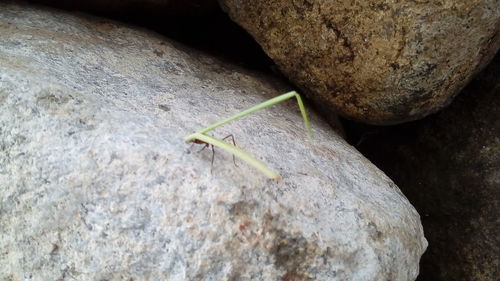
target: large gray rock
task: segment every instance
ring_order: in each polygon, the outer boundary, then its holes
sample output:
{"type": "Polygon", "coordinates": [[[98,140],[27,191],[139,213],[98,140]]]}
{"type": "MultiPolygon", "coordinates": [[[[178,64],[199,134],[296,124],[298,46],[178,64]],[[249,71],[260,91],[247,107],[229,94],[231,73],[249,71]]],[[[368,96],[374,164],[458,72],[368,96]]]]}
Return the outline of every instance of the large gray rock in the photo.
{"type": "Polygon", "coordinates": [[[231,66],[150,33],[126,27],[104,19],[77,17],[56,11],[1,3],[0,9],[0,228],[0,280],[393,280],[414,280],[417,276],[419,259],[426,247],[419,216],[391,180],[346,143],[315,115],[311,116],[315,137],[308,140],[295,102],[289,102],[249,116],[214,132],[218,137],[232,132],[240,147],[255,155],[281,174],[281,182],[269,180],[241,161],[235,166],[227,153],[217,150],[213,174],[210,167],[211,151],[198,152],[182,141],[184,136],[208,124],[288,90],[283,83],[231,66]]]}
{"type": "Polygon", "coordinates": [[[386,1],[332,1],[310,0],[297,1],[239,0],[218,0],[232,19],[248,31],[276,63],[284,74],[305,90],[319,103],[329,103],[331,109],[339,112],[350,118],[373,124],[392,124],[418,119],[447,105],[476,72],[483,67],[500,47],[500,6],[498,0],[386,1]]]}

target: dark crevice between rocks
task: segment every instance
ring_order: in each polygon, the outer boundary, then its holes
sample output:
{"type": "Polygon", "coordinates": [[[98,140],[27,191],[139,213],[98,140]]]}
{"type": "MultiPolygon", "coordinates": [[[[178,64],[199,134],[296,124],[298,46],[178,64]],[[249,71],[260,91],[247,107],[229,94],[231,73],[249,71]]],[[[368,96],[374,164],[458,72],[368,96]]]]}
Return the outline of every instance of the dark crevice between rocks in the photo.
{"type": "Polygon", "coordinates": [[[82,12],[119,21],[149,29],[188,46],[215,56],[223,60],[246,68],[263,72],[272,72],[273,63],[251,36],[235,23],[224,13],[215,0],[197,0],[181,1],[177,0],[153,1],[141,1],[99,0],[77,1],[53,0],[29,0],[27,1],[13,1],[16,2],[38,4],[75,12],[82,12]]]}
{"type": "Polygon", "coordinates": [[[437,113],[420,120],[393,126],[375,126],[362,124],[342,119],[348,141],[392,179],[419,212],[429,246],[421,260],[418,281],[449,280],[494,280],[499,273],[500,233],[498,226],[498,198],[500,198],[500,143],[498,137],[500,133],[500,54],[490,63],[456,98],[449,106],[437,113]]]}

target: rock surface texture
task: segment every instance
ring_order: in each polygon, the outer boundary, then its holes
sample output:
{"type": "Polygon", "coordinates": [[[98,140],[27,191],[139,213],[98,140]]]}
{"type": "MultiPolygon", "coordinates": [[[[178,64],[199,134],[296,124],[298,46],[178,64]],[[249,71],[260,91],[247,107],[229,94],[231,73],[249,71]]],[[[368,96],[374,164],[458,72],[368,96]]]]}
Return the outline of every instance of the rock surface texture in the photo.
{"type": "Polygon", "coordinates": [[[275,62],[284,74],[319,103],[330,103],[332,108],[349,118],[373,124],[393,124],[421,118],[446,106],[476,72],[486,64],[500,47],[500,6],[497,0],[384,1],[326,1],[322,0],[282,1],[257,0],[253,1],[219,0],[221,5],[231,18],[249,32],[275,62]]]}
{"type": "Polygon", "coordinates": [[[418,262],[427,245],[418,214],[390,179],[339,137],[315,115],[311,116],[315,137],[308,140],[296,103],[287,102],[254,114],[217,130],[215,136],[234,135],[239,147],[261,159],[283,177],[279,182],[269,180],[241,161],[235,166],[227,153],[216,149],[213,173],[210,166],[211,152],[185,144],[182,137],[207,125],[286,91],[290,88],[278,81],[224,63],[154,34],[103,19],[72,15],[48,9],[0,3],[0,265],[0,280],[392,280],[414,280],[418,273],[418,262]]]}
{"type": "Polygon", "coordinates": [[[500,273],[500,226],[498,218],[500,211],[500,117],[500,56],[497,56],[491,65],[459,95],[451,105],[440,113],[410,125],[416,129],[416,137],[406,144],[378,145],[367,155],[394,179],[422,215],[422,219],[429,246],[421,261],[421,275],[418,280],[427,281],[467,280],[484,281],[498,280],[500,273]]]}

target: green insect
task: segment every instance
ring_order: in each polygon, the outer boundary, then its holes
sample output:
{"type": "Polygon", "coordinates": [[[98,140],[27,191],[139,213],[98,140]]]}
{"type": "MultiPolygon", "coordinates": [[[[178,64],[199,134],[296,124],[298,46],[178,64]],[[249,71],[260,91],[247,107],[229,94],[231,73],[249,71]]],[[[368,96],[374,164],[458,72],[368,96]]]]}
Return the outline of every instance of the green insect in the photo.
{"type": "Polygon", "coordinates": [[[265,164],[256,159],[246,152],[232,144],[208,135],[206,133],[216,128],[252,113],[288,99],[295,97],[297,100],[309,137],[312,137],[312,131],[308,119],[304,105],[300,96],[297,92],[292,91],[266,101],[243,111],[228,118],[213,124],[186,137],[185,142],[193,142],[198,144],[202,144],[216,146],[230,153],[246,162],[257,169],[270,178],[274,179],[278,179],[279,175],[266,166],[265,164]]]}

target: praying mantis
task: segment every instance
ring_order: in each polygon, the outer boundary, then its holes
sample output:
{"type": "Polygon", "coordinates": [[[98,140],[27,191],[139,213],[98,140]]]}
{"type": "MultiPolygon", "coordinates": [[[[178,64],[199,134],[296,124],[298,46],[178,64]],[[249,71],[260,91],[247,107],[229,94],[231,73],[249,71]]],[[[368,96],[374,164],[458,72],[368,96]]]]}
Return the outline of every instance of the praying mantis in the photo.
{"type": "Polygon", "coordinates": [[[261,172],[268,177],[275,180],[279,179],[279,175],[268,167],[263,163],[253,157],[248,153],[241,149],[229,143],[206,134],[211,130],[238,119],[257,111],[294,97],[296,98],[303,118],[308,135],[312,138],[312,132],[304,105],[302,99],[298,93],[294,91],[291,91],[261,103],[238,113],[221,121],[215,123],[184,138],[185,142],[194,142],[200,144],[210,145],[218,147],[228,152],[241,159],[261,172]]]}

